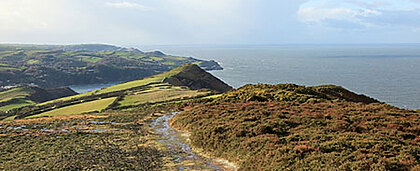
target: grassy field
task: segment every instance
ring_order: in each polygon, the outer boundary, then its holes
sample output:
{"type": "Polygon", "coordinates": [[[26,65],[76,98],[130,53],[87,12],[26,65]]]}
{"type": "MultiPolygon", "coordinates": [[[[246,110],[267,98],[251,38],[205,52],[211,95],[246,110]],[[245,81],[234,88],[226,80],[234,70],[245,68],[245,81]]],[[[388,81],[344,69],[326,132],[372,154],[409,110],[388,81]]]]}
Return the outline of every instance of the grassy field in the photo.
{"type": "Polygon", "coordinates": [[[77,98],[88,96],[95,94],[97,95],[111,92],[120,91],[143,86],[151,84],[158,84],[162,83],[165,78],[176,74],[183,70],[183,68],[182,67],[178,67],[173,70],[160,74],[145,78],[139,80],[131,81],[112,86],[102,89],[72,96],[62,98],[42,103],[38,104],[39,105],[43,105],[60,101],[66,101],[77,98]]]}
{"type": "Polygon", "coordinates": [[[18,108],[25,106],[33,105],[36,103],[26,98],[29,96],[32,91],[32,90],[25,88],[16,88],[18,89],[7,90],[9,91],[0,92],[0,102],[10,102],[11,104],[0,106],[0,111],[8,111],[13,109],[18,108]]]}
{"type": "Polygon", "coordinates": [[[146,78],[139,80],[132,81],[116,85],[102,89],[84,93],[72,96],[62,98],[45,102],[44,103],[36,104],[39,106],[45,105],[51,103],[55,103],[61,101],[68,101],[74,99],[80,98],[93,95],[97,95],[107,93],[124,90],[132,88],[139,87],[154,83],[161,83],[162,81],[162,77],[150,77],[146,78]]]}
{"type": "Polygon", "coordinates": [[[79,114],[97,111],[100,111],[106,108],[111,104],[117,99],[117,97],[113,97],[111,98],[104,99],[83,103],[74,105],[61,108],[53,110],[43,113],[40,114],[27,117],[28,118],[33,118],[45,116],[53,116],[70,115],[79,114]]]}
{"type": "Polygon", "coordinates": [[[24,98],[30,95],[30,90],[25,88],[19,88],[15,89],[12,89],[7,91],[1,92],[0,93],[0,102],[3,102],[8,101],[12,99],[19,98],[24,98]]]}
{"type": "Polygon", "coordinates": [[[26,106],[33,105],[35,104],[35,102],[25,99],[15,99],[13,104],[2,106],[0,106],[0,111],[7,111],[18,108],[26,106]]]}
{"type": "Polygon", "coordinates": [[[95,111],[100,111],[106,108],[117,99],[120,100],[112,105],[111,109],[129,108],[134,106],[145,105],[152,103],[163,103],[175,101],[181,101],[197,97],[202,97],[215,93],[208,89],[196,90],[192,90],[187,87],[174,86],[168,83],[163,82],[165,79],[175,75],[194,66],[192,65],[184,65],[167,72],[139,80],[131,81],[106,88],[85,93],[76,95],[53,100],[26,107],[21,110],[5,114],[2,119],[7,119],[9,120],[25,118],[32,118],[50,116],[80,114],[95,111]]]}
{"type": "Polygon", "coordinates": [[[184,70],[183,66],[179,67],[178,67],[170,71],[160,74],[159,74],[149,77],[139,80],[132,81],[120,84],[103,89],[97,91],[94,93],[99,94],[111,92],[125,90],[136,87],[138,87],[150,84],[158,84],[163,82],[165,78],[169,77],[178,73],[183,70],[184,70]]]}
{"type": "Polygon", "coordinates": [[[147,103],[153,103],[179,99],[186,98],[190,98],[200,96],[204,96],[210,93],[209,91],[202,91],[202,92],[195,90],[184,89],[180,87],[166,87],[158,89],[154,89],[142,92],[139,92],[136,94],[126,96],[119,102],[120,106],[126,106],[139,105],[147,103]]]}
{"type": "Polygon", "coordinates": [[[41,62],[38,60],[30,59],[32,60],[28,60],[27,63],[28,64],[38,64],[41,62]]]}
{"type": "Polygon", "coordinates": [[[81,61],[93,63],[95,63],[101,60],[103,58],[96,57],[82,56],[79,57],[78,55],[77,58],[81,58],[82,60],[81,61]]]}
{"type": "Polygon", "coordinates": [[[163,80],[163,78],[159,76],[152,76],[154,77],[149,77],[144,79],[132,81],[116,85],[106,88],[97,91],[94,93],[99,94],[111,92],[124,90],[136,87],[144,86],[145,85],[155,83],[161,83],[163,80]]]}
{"type": "Polygon", "coordinates": [[[78,98],[89,96],[95,94],[95,91],[91,91],[93,92],[88,92],[80,94],[79,94],[72,96],[65,97],[49,101],[37,104],[37,106],[40,106],[52,103],[55,103],[61,101],[67,101],[78,98]]]}

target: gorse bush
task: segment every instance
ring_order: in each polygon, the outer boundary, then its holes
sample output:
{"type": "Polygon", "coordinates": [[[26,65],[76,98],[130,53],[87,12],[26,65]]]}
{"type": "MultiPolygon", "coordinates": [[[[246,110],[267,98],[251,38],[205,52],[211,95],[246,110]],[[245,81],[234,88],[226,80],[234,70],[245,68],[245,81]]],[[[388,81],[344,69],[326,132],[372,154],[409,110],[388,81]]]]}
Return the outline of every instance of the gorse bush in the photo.
{"type": "Polygon", "coordinates": [[[352,93],[340,87],[334,86],[304,87],[290,84],[280,85],[248,85],[227,93],[212,101],[194,104],[173,118],[170,124],[176,128],[191,132],[191,142],[193,146],[209,151],[212,155],[225,158],[236,162],[242,170],[407,170],[419,168],[420,160],[420,114],[413,111],[401,109],[386,104],[374,103],[373,99],[352,93]]]}

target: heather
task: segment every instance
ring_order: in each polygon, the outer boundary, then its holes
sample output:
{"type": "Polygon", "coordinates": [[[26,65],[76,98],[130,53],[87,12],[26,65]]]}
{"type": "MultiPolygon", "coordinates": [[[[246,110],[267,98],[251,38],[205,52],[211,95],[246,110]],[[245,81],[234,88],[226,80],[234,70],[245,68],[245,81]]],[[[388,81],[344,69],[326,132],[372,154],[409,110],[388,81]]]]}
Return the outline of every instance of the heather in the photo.
{"type": "Polygon", "coordinates": [[[414,111],[402,109],[378,102],[368,97],[352,93],[344,89],[334,86],[305,87],[290,84],[280,85],[248,85],[227,93],[213,100],[197,103],[193,103],[173,119],[171,124],[176,128],[191,132],[191,143],[194,147],[202,149],[217,157],[221,157],[236,162],[244,170],[371,170],[413,170],[420,169],[420,114],[414,111]]]}

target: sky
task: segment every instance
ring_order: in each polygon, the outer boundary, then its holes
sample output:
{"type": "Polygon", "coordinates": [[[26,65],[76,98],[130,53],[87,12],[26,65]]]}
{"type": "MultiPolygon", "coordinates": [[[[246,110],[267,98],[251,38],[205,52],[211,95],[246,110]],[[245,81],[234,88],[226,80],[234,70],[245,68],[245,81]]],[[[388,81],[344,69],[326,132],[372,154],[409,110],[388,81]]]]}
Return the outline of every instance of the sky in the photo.
{"type": "Polygon", "coordinates": [[[127,46],[134,45],[159,45],[228,44],[354,44],[377,43],[420,43],[420,0],[35,0],[0,0],[0,43],[62,44],[93,43],[103,43],[127,46]]]}

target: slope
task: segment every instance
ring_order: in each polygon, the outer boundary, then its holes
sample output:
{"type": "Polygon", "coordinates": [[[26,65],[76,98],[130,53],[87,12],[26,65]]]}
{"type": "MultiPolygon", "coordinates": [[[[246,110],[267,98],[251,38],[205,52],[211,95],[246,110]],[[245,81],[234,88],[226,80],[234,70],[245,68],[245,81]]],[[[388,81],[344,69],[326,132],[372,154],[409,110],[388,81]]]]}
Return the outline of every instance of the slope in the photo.
{"type": "MultiPolygon", "coordinates": [[[[13,118],[20,119],[33,116],[48,116],[51,110],[56,110],[61,108],[68,107],[90,102],[113,97],[118,97],[113,103],[106,107],[106,109],[116,109],[129,108],[141,105],[171,101],[183,100],[217,94],[231,89],[232,88],[194,64],[185,64],[167,72],[142,79],[128,82],[116,85],[106,88],[94,91],[76,95],[53,100],[31,106],[28,106],[8,114],[9,118],[13,118]],[[177,79],[177,82],[172,81],[177,79]]],[[[72,108],[73,109],[81,109],[80,107],[72,108]]],[[[85,113],[76,111],[73,113],[85,113]]]]}
{"type": "Polygon", "coordinates": [[[207,70],[218,70],[222,69],[218,63],[214,61],[206,61],[188,57],[183,57],[168,55],[158,51],[152,52],[143,52],[134,48],[126,48],[108,45],[94,44],[83,44],[81,45],[69,45],[65,46],[55,45],[0,45],[0,86],[11,86],[25,84],[34,84],[46,88],[50,88],[73,85],[85,84],[106,83],[118,81],[129,81],[138,79],[165,72],[183,64],[190,63],[197,64],[207,70]]]}
{"type": "Polygon", "coordinates": [[[25,106],[31,105],[59,98],[73,95],[78,94],[67,87],[51,89],[44,89],[37,87],[19,87],[21,88],[16,88],[6,91],[0,92],[0,111],[5,112],[25,106]]]}
{"type": "Polygon", "coordinates": [[[383,103],[363,95],[358,95],[338,86],[329,85],[325,86],[309,87],[288,84],[272,85],[260,84],[258,85],[247,85],[236,90],[228,92],[213,100],[204,100],[190,105],[172,119],[170,124],[174,127],[191,133],[190,139],[193,146],[204,150],[216,157],[222,157],[238,164],[242,170],[411,170],[418,170],[420,162],[420,114],[415,111],[400,109],[383,103]]]}

